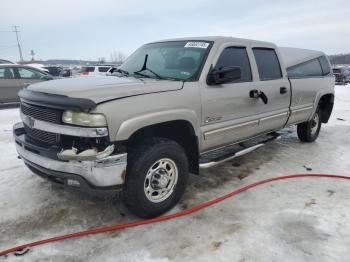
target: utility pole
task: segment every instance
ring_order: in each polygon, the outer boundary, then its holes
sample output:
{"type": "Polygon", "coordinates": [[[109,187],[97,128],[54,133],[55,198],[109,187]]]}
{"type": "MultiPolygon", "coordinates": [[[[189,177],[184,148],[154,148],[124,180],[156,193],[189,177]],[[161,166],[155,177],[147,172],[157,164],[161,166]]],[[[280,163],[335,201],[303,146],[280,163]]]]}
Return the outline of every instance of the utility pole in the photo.
{"type": "Polygon", "coordinates": [[[20,61],[23,62],[23,57],[21,48],[18,35],[18,32],[21,32],[18,30],[19,26],[15,26],[17,25],[13,26],[14,30],[14,31],[16,34],[17,41],[19,52],[20,57],[20,61]]]}

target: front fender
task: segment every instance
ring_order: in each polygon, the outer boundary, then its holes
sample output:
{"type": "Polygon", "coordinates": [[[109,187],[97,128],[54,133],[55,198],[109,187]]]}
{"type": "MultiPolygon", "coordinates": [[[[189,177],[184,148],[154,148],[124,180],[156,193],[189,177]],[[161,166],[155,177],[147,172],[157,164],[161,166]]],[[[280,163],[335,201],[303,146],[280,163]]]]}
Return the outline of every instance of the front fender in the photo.
{"type": "Polygon", "coordinates": [[[176,109],[172,110],[157,112],[148,113],[143,115],[128,119],[121,124],[115,136],[115,141],[119,141],[128,140],[130,136],[140,129],[152,125],[171,121],[180,120],[184,120],[189,122],[192,126],[194,130],[197,137],[200,137],[200,124],[198,120],[198,117],[194,111],[186,109],[176,109]]]}

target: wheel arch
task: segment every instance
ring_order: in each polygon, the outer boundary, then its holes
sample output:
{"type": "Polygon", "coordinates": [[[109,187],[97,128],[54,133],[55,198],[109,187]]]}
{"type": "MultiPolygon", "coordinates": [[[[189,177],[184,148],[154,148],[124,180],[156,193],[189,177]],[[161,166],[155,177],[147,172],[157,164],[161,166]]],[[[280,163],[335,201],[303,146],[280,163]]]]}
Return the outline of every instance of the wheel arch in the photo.
{"type": "Polygon", "coordinates": [[[334,90],[326,90],[328,91],[319,92],[316,96],[312,112],[309,117],[307,121],[311,120],[312,117],[316,111],[318,107],[320,107],[322,111],[321,121],[322,123],[326,123],[328,122],[332,112],[334,103],[334,90]]]}
{"type": "Polygon", "coordinates": [[[321,117],[321,121],[322,123],[326,123],[328,122],[332,112],[334,104],[334,94],[332,93],[328,93],[321,96],[320,97],[317,104],[320,108],[322,112],[321,117]]]}
{"type": "MultiPolygon", "coordinates": [[[[192,115],[187,112],[186,117],[180,118],[179,114],[172,114],[171,117],[165,115],[164,112],[159,112],[156,117],[144,116],[131,119],[121,125],[116,137],[116,140],[122,141],[127,141],[127,150],[130,150],[138,144],[142,143],[142,140],[146,139],[149,137],[164,137],[175,141],[183,147],[189,160],[190,172],[195,174],[199,174],[199,159],[200,137],[198,125],[195,120],[188,117],[192,115]],[[167,121],[160,121],[165,120],[167,121]]],[[[184,116],[184,112],[182,112],[181,116],[184,116]]]]}

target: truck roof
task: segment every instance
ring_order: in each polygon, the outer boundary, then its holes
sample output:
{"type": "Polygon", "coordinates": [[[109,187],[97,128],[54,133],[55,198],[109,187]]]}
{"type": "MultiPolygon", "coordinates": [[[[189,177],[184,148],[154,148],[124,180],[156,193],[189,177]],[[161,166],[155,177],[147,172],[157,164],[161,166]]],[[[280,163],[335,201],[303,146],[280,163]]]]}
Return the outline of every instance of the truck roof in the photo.
{"type": "Polygon", "coordinates": [[[228,42],[235,42],[240,43],[244,45],[257,45],[270,46],[274,46],[276,45],[270,42],[254,40],[248,39],[231,37],[221,36],[203,36],[201,37],[191,37],[177,38],[167,39],[151,42],[152,43],[156,43],[170,41],[212,41],[217,43],[228,42]]]}
{"type": "Polygon", "coordinates": [[[286,68],[305,62],[312,59],[317,58],[321,56],[325,56],[324,52],[319,51],[304,49],[298,48],[284,47],[280,47],[279,50],[286,68]]]}
{"type": "MultiPolygon", "coordinates": [[[[157,41],[151,42],[154,43],[164,42],[171,41],[212,41],[219,44],[227,42],[231,42],[244,45],[245,46],[252,46],[250,47],[259,46],[271,48],[278,48],[275,44],[270,42],[262,41],[247,39],[231,37],[221,36],[203,36],[201,37],[189,37],[168,39],[157,41]]],[[[285,47],[278,47],[279,51],[283,59],[286,68],[290,67],[297,64],[325,55],[323,52],[319,51],[297,48],[285,47]]]]}

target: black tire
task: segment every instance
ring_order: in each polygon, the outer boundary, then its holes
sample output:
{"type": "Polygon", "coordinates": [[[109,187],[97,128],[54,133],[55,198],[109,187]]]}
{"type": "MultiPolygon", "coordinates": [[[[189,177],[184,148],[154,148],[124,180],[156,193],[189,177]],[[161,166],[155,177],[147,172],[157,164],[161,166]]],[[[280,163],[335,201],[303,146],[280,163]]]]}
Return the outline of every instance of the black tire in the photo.
{"type": "MultiPolygon", "coordinates": [[[[128,156],[128,161],[127,172],[123,195],[123,199],[124,203],[129,210],[136,215],[143,218],[150,218],[158,216],[169,210],[179,201],[185,190],[189,174],[189,166],[187,157],[183,148],[177,142],[164,138],[154,137],[146,140],[144,144],[132,149],[128,156]],[[169,191],[169,196],[160,202],[155,203],[149,199],[152,195],[146,193],[146,179],[149,184],[155,180],[147,179],[146,178],[149,170],[155,166],[154,164],[163,159],[169,159],[175,163],[177,170],[177,183],[175,180],[173,189],[169,191]]],[[[153,173],[158,173],[154,171],[153,173]]]]}
{"type": "Polygon", "coordinates": [[[319,107],[311,119],[312,120],[297,125],[297,130],[298,138],[303,142],[314,142],[317,138],[319,134],[321,127],[322,123],[321,122],[321,112],[322,112],[319,107]],[[318,119],[318,121],[315,120],[318,119]]]}

